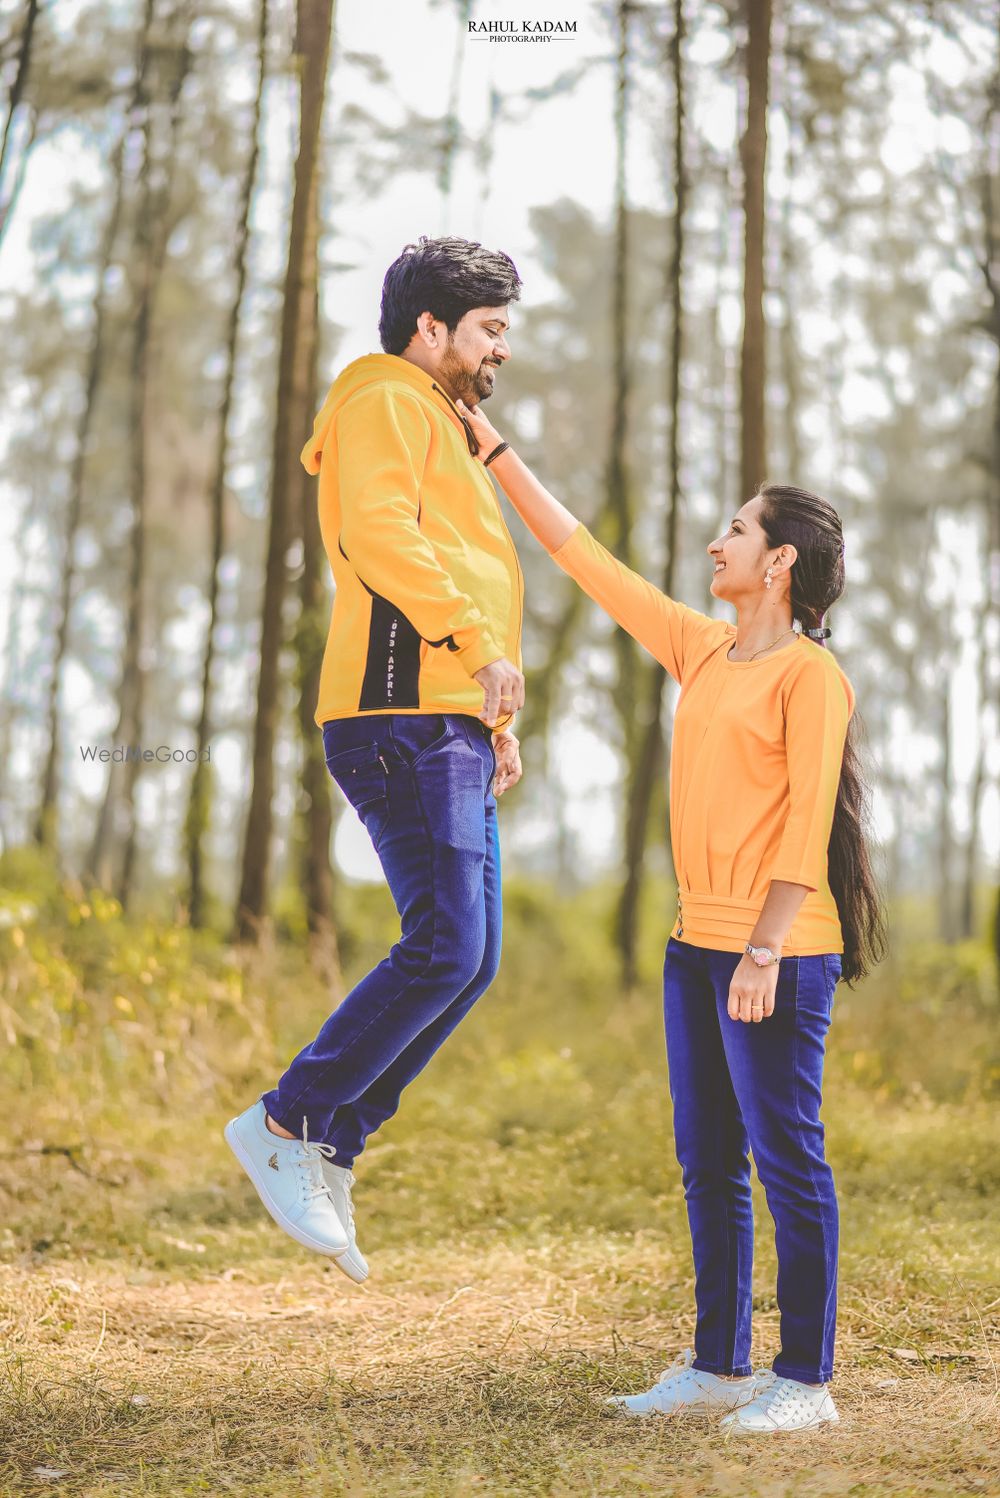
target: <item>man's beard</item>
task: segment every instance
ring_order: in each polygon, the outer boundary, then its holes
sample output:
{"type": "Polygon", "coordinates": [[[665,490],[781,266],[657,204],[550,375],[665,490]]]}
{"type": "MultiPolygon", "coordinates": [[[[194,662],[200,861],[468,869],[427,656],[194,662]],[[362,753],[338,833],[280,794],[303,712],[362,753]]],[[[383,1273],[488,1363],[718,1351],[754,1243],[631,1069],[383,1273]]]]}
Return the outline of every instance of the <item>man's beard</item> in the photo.
{"type": "Polygon", "coordinates": [[[493,392],[493,380],[485,371],[487,367],[495,371],[497,366],[490,360],[484,360],[476,369],[471,370],[463,363],[452,347],[449,349],[441,363],[441,376],[451,386],[457,398],[474,405],[489,399],[493,392]]]}

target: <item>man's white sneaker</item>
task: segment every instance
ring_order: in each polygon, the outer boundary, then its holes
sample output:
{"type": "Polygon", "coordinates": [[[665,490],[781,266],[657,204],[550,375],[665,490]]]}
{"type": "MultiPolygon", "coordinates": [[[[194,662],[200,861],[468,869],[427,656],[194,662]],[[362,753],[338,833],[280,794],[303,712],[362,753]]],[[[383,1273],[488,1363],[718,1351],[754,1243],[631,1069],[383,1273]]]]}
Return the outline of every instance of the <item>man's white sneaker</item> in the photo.
{"type": "Polygon", "coordinates": [[[304,1140],[281,1138],[267,1129],[264,1102],[260,1100],[226,1125],[223,1136],[249,1177],[268,1213],[283,1230],[302,1245],[324,1255],[338,1257],[350,1247],[349,1237],[341,1221],[323,1175],[322,1165],[334,1152],[332,1146],[308,1141],[307,1125],[303,1128],[304,1140]]]}
{"type": "Polygon", "coordinates": [[[791,1378],[777,1378],[751,1401],[722,1420],[721,1429],[729,1435],[760,1434],[781,1431],[809,1431],[825,1423],[838,1423],[840,1418],[827,1385],[807,1385],[791,1378]]]}
{"type": "Polygon", "coordinates": [[[349,1239],[349,1249],[335,1258],[336,1265],[351,1279],[357,1283],[363,1283],[369,1275],[369,1266],[357,1246],[354,1211],[351,1193],[355,1178],[351,1170],[323,1159],[323,1175],[339,1219],[349,1239]]]}
{"type": "Polygon", "coordinates": [[[663,1373],[653,1387],[641,1394],[612,1396],[605,1402],[633,1416],[665,1415],[670,1416],[692,1414],[706,1416],[736,1409],[752,1400],[760,1388],[762,1380],[774,1377],[764,1370],[737,1380],[724,1378],[692,1367],[695,1353],[689,1349],[677,1363],[663,1373]]]}

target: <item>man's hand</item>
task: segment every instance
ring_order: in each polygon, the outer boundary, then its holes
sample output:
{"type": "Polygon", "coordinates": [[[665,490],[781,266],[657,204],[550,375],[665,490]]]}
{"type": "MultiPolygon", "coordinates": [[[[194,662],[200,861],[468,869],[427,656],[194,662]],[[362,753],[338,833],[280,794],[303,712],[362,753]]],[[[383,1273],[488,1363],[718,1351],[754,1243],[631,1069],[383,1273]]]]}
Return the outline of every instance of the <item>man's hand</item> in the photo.
{"type": "Polygon", "coordinates": [[[499,714],[515,714],[524,704],[524,677],[515,665],[506,658],[502,658],[482,668],[474,674],[474,678],[484,689],[484,703],[478,717],[492,728],[499,714]]]}
{"type": "Polygon", "coordinates": [[[733,975],[728,996],[728,1014],[731,1019],[747,1022],[759,1022],[773,1013],[779,965],[775,964],[759,968],[748,955],[744,954],[733,975]]]}
{"type": "Polygon", "coordinates": [[[497,766],[493,784],[494,797],[499,798],[507,788],[517,783],[522,775],[522,768],[519,752],[519,741],[513,733],[507,729],[493,734],[492,740],[497,766]]]}

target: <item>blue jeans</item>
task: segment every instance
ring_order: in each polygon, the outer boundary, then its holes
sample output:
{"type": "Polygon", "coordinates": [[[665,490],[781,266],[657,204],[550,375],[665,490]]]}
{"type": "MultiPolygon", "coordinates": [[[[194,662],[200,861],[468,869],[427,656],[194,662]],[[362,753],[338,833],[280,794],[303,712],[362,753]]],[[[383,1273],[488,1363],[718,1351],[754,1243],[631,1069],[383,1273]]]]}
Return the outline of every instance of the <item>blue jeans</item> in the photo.
{"type": "Polygon", "coordinates": [[[664,963],[664,1014],[676,1149],[683,1181],[693,1247],[697,1317],[694,1367],[720,1375],[750,1373],[753,1219],[748,1150],[752,1153],[775,1225],[781,1350],[772,1367],[777,1374],[806,1382],[822,1383],[832,1378],[836,1311],[838,1240],[838,1210],[832,1173],[824,1158],[824,1131],[820,1115],[824,1045],[842,959],[836,954],[784,958],[779,966],[774,1013],[759,1023],[731,1020],[727,1012],[728,990],[740,954],[710,950],[670,938],[664,963]]]}
{"type": "Polygon", "coordinates": [[[338,1165],[350,1166],[372,1132],[396,1112],[403,1088],[419,1073],[493,980],[498,967],[501,942],[500,856],[493,780],[496,764],[489,728],[467,715],[387,714],[331,721],[323,725],[327,768],[365,825],[384,870],[400,918],[402,934],[387,956],[351,990],[308,1046],[293,1059],[274,1090],[262,1094],[268,1115],[301,1138],[303,1118],[308,1118],[308,1138],[334,1145],[338,1165]]]}

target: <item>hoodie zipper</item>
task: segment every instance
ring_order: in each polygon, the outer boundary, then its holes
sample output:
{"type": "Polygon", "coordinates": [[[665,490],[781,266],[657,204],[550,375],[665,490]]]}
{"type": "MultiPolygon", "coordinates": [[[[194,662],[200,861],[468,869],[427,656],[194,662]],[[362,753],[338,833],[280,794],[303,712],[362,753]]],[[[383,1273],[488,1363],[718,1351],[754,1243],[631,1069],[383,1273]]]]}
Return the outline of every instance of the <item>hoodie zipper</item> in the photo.
{"type": "MultiPolygon", "coordinates": [[[[488,485],[505,535],[513,558],[517,584],[518,604],[515,655],[519,653],[520,647],[523,613],[524,583],[522,570],[514,543],[492,484],[487,480],[488,485]]],[[[471,445],[476,440],[469,424],[444,390],[432,381],[432,389],[442,396],[461,424],[466,435],[472,458],[471,445]]]]}

